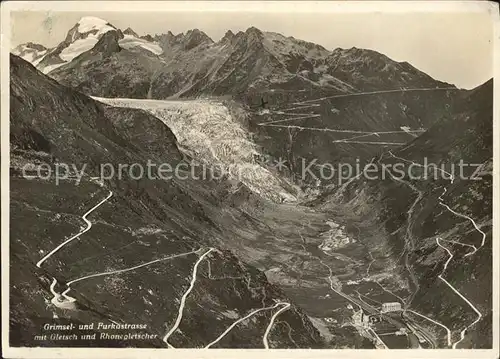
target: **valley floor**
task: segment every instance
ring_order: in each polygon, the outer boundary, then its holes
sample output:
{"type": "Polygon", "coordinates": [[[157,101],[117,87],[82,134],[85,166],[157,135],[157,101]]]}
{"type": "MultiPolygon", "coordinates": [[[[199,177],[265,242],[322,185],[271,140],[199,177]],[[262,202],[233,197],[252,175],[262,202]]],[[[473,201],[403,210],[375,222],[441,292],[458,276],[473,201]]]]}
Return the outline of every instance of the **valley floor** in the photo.
{"type": "MultiPolygon", "coordinates": [[[[253,161],[253,155],[260,155],[241,125],[232,120],[221,104],[204,101],[167,101],[96,98],[106,104],[144,109],[152,113],[171,127],[180,145],[187,149],[186,153],[210,162],[216,160],[229,168],[234,164],[251,169],[240,179],[242,184],[262,197],[246,194],[240,185],[233,189],[221,213],[214,211],[208,215],[218,227],[224,240],[218,246],[233,252],[239,259],[262,270],[270,282],[282,288],[293,303],[302,309],[327,342],[327,347],[345,347],[390,349],[403,348],[442,348],[461,341],[464,333],[453,332],[437,318],[432,318],[405,305],[414,292],[411,275],[387,245],[387,234],[375,217],[357,215],[351,207],[342,205],[323,210],[300,204],[300,191],[264,166],[253,161]],[[384,303],[398,303],[401,309],[393,312],[383,312],[384,303]]],[[[206,279],[235,279],[223,276],[217,278],[212,274],[215,248],[209,247],[182,251],[164,258],[148,258],[148,249],[139,250],[139,256],[143,257],[141,264],[114,270],[91,273],[82,265],[78,265],[78,276],[67,282],[65,292],[55,278],[51,278],[52,305],[65,309],[75,301],[70,292],[72,285],[77,286],[88,280],[119,280],[121,273],[130,273],[158,262],[166,263],[175,258],[196,254],[199,258],[193,262],[189,285],[178,299],[179,304],[174,323],[162,339],[168,347],[173,347],[169,339],[178,329],[183,317],[185,301],[197,284],[197,273],[202,270],[206,279]]],[[[280,314],[288,310],[291,304],[283,300],[265,305],[261,307],[235,321],[211,343],[207,347],[217,344],[239,323],[263,311],[273,311],[262,339],[264,347],[269,348],[268,337],[273,326],[284,326],[292,343],[297,344],[291,335],[292,330],[288,321],[280,321],[280,314]]],[[[112,201],[113,191],[102,189],[98,195],[88,193],[96,205],[80,217],[87,225],[82,230],[57,246],[58,239],[52,239],[52,250],[45,249],[36,267],[41,268],[45,261],[70,242],[79,240],[93,225],[86,217],[102,205],[112,201]]],[[[118,263],[122,260],[109,252],[111,263],[118,263]]],[[[23,206],[23,202],[18,197],[14,201],[15,206],[23,206]]],[[[56,267],[64,269],[67,264],[59,262],[56,267]]],[[[39,216],[44,212],[35,209],[39,216]]],[[[26,185],[18,181],[20,188],[26,185]]],[[[108,225],[103,221],[99,227],[108,225]]],[[[146,303],[152,299],[142,298],[146,303]]],[[[105,246],[101,250],[107,253],[105,246]]]]}

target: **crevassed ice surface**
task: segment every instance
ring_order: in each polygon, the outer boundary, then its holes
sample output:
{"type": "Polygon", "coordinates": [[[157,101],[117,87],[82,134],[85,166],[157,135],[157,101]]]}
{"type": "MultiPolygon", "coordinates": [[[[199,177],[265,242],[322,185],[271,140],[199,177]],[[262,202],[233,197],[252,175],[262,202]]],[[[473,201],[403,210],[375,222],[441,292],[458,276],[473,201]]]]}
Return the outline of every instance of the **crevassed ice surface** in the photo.
{"type": "Polygon", "coordinates": [[[93,97],[97,100],[113,106],[139,108],[148,111],[160,119],[172,130],[180,145],[192,151],[196,158],[203,160],[210,164],[223,167],[226,172],[246,185],[253,191],[270,200],[296,201],[296,197],[284,188],[283,180],[274,175],[268,170],[254,160],[254,156],[259,154],[257,146],[250,140],[247,132],[237,120],[232,117],[227,107],[218,102],[206,100],[180,101],[153,100],[115,98],[105,98],[93,97]]]}

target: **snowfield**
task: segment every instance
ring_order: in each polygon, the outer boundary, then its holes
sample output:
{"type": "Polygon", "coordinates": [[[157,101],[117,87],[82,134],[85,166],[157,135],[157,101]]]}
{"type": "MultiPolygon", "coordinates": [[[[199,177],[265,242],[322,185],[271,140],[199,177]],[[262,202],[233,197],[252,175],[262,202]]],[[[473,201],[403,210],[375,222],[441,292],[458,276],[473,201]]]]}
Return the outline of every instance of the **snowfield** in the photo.
{"type": "MultiPolygon", "coordinates": [[[[58,56],[61,62],[38,68],[47,74],[53,70],[69,63],[82,54],[92,49],[98,42],[101,37],[108,32],[118,30],[105,20],[95,17],[83,17],[78,21],[76,29],[72,29],[71,42],[62,50],[58,56]]],[[[118,41],[119,45],[123,48],[129,50],[136,48],[144,49],[156,55],[162,54],[163,50],[157,43],[148,41],[128,34],[118,41]]],[[[35,66],[38,65],[45,55],[49,55],[54,49],[47,50],[41,53],[24,45],[24,48],[18,47],[15,54],[18,54],[35,66]]]]}
{"type": "Polygon", "coordinates": [[[291,183],[286,183],[260,164],[256,162],[255,158],[260,155],[258,148],[250,139],[247,131],[238,120],[232,117],[228,108],[219,102],[207,100],[176,101],[116,98],[106,98],[92,97],[95,99],[106,104],[119,107],[139,108],[148,111],[164,122],[172,131],[183,148],[188,150],[190,155],[203,162],[223,168],[232,178],[237,179],[243,183],[256,193],[267,199],[279,202],[283,201],[293,202],[298,199],[284,188],[292,188],[291,183]]]}
{"type": "Polygon", "coordinates": [[[68,62],[72,60],[79,55],[93,48],[98,41],[97,37],[90,35],[86,38],[77,40],[71,44],[63,50],[61,52],[59,56],[63,61],[68,62]]]}
{"type": "Polygon", "coordinates": [[[123,39],[119,40],[120,47],[127,49],[131,49],[136,47],[140,47],[149,51],[156,55],[159,55],[163,53],[162,48],[158,44],[136,37],[132,35],[124,35],[123,39]]]}

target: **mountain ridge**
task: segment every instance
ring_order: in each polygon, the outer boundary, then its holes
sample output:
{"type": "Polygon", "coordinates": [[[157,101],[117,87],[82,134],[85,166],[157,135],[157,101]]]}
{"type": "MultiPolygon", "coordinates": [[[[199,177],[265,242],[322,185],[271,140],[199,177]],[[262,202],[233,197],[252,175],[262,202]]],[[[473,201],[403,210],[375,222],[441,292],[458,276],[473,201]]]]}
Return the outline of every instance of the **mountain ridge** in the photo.
{"type": "MultiPolygon", "coordinates": [[[[96,73],[87,67],[101,67],[99,73],[107,72],[107,64],[95,59],[90,61],[96,64],[80,63],[76,57],[91,50],[90,45],[95,46],[98,40],[105,32],[113,30],[118,32],[119,46],[136,54],[128,57],[141,67],[140,72],[148,74],[140,87],[153,89],[149,91],[136,92],[137,98],[148,98],[189,97],[201,95],[233,95],[262,87],[287,88],[321,88],[342,93],[418,86],[455,87],[443,82],[437,81],[405,62],[397,62],[375,51],[355,48],[328,50],[317,44],[272,32],[262,31],[254,27],[235,33],[229,30],[217,43],[201,30],[195,28],[175,35],[170,30],[162,34],[138,36],[130,27],[126,29],[126,34],[103,19],[83,18],[85,33],[78,33],[79,23],[69,30],[65,40],[41,58],[37,66],[63,83],[76,87],[89,94],[103,97],[116,96],[119,89],[109,90],[109,86],[114,86],[111,79],[105,79],[102,85],[94,83],[89,86],[78,79],[83,74],[72,74],[73,69],[82,67],[82,71],[89,70],[88,81],[95,82],[96,73]],[[91,38],[73,54],[61,59],[60,52],[72,53],[67,48],[76,46],[69,43],[91,38]],[[146,66],[141,64],[143,56],[157,55],[158,59],[146,66]],[[71,65],[74,60],[78,65],[71,65]]],[[[131,71],[127,64],[120,64],[121,59],[112,69],[119,74],[131,71]]]]}

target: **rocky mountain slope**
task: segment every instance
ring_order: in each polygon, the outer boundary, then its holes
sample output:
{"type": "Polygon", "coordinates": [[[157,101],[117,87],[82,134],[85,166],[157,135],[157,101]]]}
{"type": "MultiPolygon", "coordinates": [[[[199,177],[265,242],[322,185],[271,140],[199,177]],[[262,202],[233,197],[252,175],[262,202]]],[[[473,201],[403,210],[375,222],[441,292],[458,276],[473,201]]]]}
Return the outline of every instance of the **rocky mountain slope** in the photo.
{"type": "MultiPolygon", "coordinates": [[[[212,218],[214,209],[218,207],[218,193],[226,191],[224,181],[139,180],[130,174],[116,175],[103,184],[95,180],[100,164],[145,164],[147,159],[173,165],[184,160],[174,135],[161,121],[144,111],[106,106],[45,76],[22,59],[11,55],[11,227],[10,262],[11,300],[11,346],[60,346],[58,339],[36,339],[42,324],[49,322],[88,324],[101,322],[107,325],[146,323],[142,333],[152,336],[147,340],[105,339],[90,342],[95,346],[192,347],[322,347],[323,340],[304,313],[289,300],[279,288],[269,283],[263,273],[243,262],[220,244],[227,240],[212,218]],[[61,163],[70,163],[69,176],[56,182],[53,170],[61,163]],[[48,163],[41,178],[27,163],[35,164],[48,163]],[[78,180],[78,173],[85,164],[85,175],[78,180]],[[280,320],[274,325],[273,314],[280,320]]],[[[74,346],[89,345],[89,341],[64,341],[74,346]]],[[[95,328],[84,333],[101,335],[106,330],[95,328]]]]}
{"type": "Polygon", "coordinates": [[[90,16],[81,18],[68,32],[64,40],[55,47],[50,49],[46,48],[42,45],[32,43],[22,44],[13,49],[12,53],[19,56],[37,66],[37,68],[45,73],[47,73],[73,62],[81,60],[79,56],[85,53],[92,52],[94,53],[102,51],[106,53],[107,50],[100,44],[97,46],[102,37],[110,37],[115,39],[115,42],[120,44],[121,48],[134,52],[158,55],[162,53],[161,47],[153,41],[146,40],[138,36],[132,29],[128,28],[123,32],[105,20],[90,16]]]}
{"type": "MultiPolygon", "coordinates": [[[[427,90],[375,92],[367,92],[359,94],[336,95],[331,93],[319,94],[303,92],[284,92],[274,91],[264,94],[270,108],[262,111],[254,111],[249,122],[249,129],[256,143],[266,149],[266,153],[276,159],[281,158],[287,161],[282,175],[292,176],[297,182],[310,185],[316,182],[322,186],[343,184],[336,166],[340,163],[361,164],[367,163],[377,152],[398,147],[412,140],[452,111],[457,97],[462,91],[455,89],[435,89],[431,88],[427,90]]],[[[257,103],[263,94],[255,93],[246,96],[246,103],[257,103]]]]}

